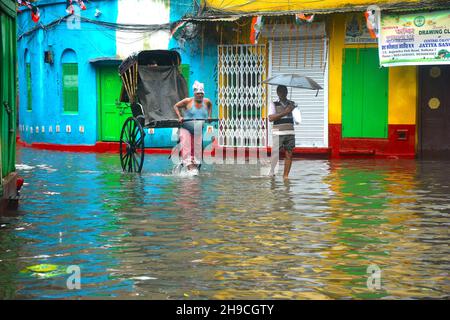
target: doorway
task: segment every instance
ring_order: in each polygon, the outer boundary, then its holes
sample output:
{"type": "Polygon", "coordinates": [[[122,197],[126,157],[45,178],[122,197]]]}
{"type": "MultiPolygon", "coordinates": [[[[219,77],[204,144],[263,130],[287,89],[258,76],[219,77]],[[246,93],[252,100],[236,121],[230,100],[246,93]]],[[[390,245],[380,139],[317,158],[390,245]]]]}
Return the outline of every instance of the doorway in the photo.
{"type": "Polygon", "coordinates": [[[419,135],[418,156],[422,158],[443,158],[450,159],[450,96],[449,92],[450,78],[450,65],[435,65],[433,66],[423,66],[419,67],[419,122],[419,135]]]}
{"type": "Polygon", "coordinates": [[[355,49],[345,49],[345,57],[343,66],[342,103],[342,138],[379,138],[386,139],[388,135],[388,69],[379,67],[378,49],[374,48],[359,48],[355,49]]]}
{"type": "Polygon", "coordinates": [[[131,108],[129,108],[127,104],[120,102],[120,94],[122,85],[117,66],[101,66],[97,68],[98,76],[98,94],[100,123],[100,141],[119,141],[122,127],[126,119],[132,115],[131,108]]]}

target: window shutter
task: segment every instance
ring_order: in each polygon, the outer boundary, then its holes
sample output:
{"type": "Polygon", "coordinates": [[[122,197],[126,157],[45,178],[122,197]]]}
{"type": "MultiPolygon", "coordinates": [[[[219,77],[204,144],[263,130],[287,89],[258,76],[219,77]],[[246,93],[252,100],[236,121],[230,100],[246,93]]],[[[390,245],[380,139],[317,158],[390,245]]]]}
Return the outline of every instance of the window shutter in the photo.
{"type": "Polygon", "coordinates": [[[62,65],[63,67],[63,104],[64,112],[73,113],[78,113],[78,64],[74,63],[66,63],[62,65]]]}

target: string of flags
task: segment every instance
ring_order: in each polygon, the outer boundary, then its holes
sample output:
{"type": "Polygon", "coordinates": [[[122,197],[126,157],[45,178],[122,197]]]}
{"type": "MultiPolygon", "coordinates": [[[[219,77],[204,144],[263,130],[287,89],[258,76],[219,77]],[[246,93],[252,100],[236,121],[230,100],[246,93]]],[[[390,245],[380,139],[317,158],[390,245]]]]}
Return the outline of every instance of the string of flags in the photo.
{"type": "Polygon", "coordinates": [[[178,38],[179,36],[186,27],[187,26],[187,22],[186,21],[182,21],[172,26],[170,33],[170,38],[178,38]]]}
{"type": "Polygon", "coordinates": [[[251,26],[250,43],[254,45],[258,43],[258,40],[261,34],[263,27],[263,17],[261,16],[255,16],[257,17],[253,17],[252,21],[251,26]]]}
{"type": "MultiPolygon", "coordinates": [[[[257,44],[262,31],[264,22],[262,16],[256,16],[252,18],[251,28],[250,39],[251,44],[257,44]]],[[[295,19],[297,24],[302,24],[303,22],[312,23],[314,20],[314,14],[308,15],[301,13],[297,14],[295,14],[295,19]]]]}
{"type": "Polygon", "coordinates": [[[372,39],[379,38],[378,17],[375,11],[376,10],[368,10],[364,12],[364,15],[366,19],[367,28],[369,32],[372,39]]]}
{"type": "Polygon", "coordinates": [[[298,13],[300,14],[295,14],[296,23],[298,24],[302,24],[300,23],[305,22],[312,23],[314,19],[314,14],[308,15],[302,14],[304,13],[298,13]]]}
{"type": "MultiPolygon", "coordinates": [[[[375,39],[379,37],[379,14],[374,10],[370,8],[364,12],[364,16],[366,21],[368,31],[369,31],[371,38],[375,39]]],[[[256,16],[252,18],[250,34],[250,43],[254,45],[258,43],[259,38],[263,28],[263,16],[256,16]]],[[[304,23],[311,23],[314,21],[315,15],[313,14],[308,15],[303,13],[296,13],[295,16],[295,21],[298,26],[304,23]]]]}
{"type": "Polygon", "coordinates": [[[31,16],[33,21],[36,23],[39,21],[40,17],[40,11],[38,7],[28,1],[22,0],[17,0],[18,5],[21,6],[25,6],[29,8],[31,12],[31,16]]]}
{"type": "MultiPolygon", "coordinates": [[[[69,14],[74,14],[74,9],[73,2],[75,1],[71,0],[66,0],[66,12],[69,14]]],[[[81,10],[86,10],[86,7],[83,1],[81,0],[75,0],[76,4],[77,3],[81,10]]]]}
{"type": "MultiPolygon", "coordinates": [[[[40,19],[40,11],[38,7],[29,1],[25,0],[17,0],[17,4],[20,6],[24,6],[29,8],[31,13],[31,17],[33,21],[33,22],[37,23],[40,19]]],[[[78,6],[79,6],[81,10],[86,10],[86,5],[85,5],[83,0],[66,0],[66,12],[69,14],[74,14],[74,7],[73,2],[76,2],[78,6]]]]}

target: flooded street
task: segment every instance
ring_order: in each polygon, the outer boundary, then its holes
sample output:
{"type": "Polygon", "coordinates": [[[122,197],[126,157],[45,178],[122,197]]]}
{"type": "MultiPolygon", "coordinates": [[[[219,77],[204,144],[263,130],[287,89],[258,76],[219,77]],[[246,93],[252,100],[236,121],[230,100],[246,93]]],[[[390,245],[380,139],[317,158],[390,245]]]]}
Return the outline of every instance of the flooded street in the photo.
{"type": "Polygon", "coordinates": [[[17,152],[17,169],[25,180],[19,212],[0,218],[0,298],[49,299],[105,298],[162,299],[296,299],[450,298],[449,218],[450,206],[450,161],[387,160],[298,160],[293,163],[290,180],[285,182],[279,175],[273,179],[262,176],[257,165],[205,165],[199,177],[183,178],[171,175],[172,163],[165,155],[147,155],[142,175],[121,173],[118,154],[65,153],[19,148],[17,152]],[[72,265],[79,266],[81,273],[81,290],[68,290],[66,283],[69,276],[65,269],[72,265]],[[381,271],[381,288],[372,290],[367,287],[369,265],[376,265],[381,271]],[[26,268],[42,264],[55,265],[53,272],[34,272],[26,268]]]}

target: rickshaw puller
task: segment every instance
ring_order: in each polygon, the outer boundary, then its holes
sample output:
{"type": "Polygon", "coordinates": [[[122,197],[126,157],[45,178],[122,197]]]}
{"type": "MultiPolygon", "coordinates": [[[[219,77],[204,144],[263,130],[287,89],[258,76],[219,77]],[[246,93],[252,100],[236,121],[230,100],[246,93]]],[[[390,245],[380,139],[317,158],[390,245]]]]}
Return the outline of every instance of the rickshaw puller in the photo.
{"type": "Polygon", "coordinates": [[[202,160],[202,141],[203,125],[204,121],[185,121],[183,120],[200,119],[211,119],[212,105],[211,101],[207,98],[204,97],[204,84],[197,81],[195,81],[193,87],[194,93],[194,97],[185,98],[174,105],[174,109],[179,121],[182,125],[179,132],[181,149],[181,156],[183,165],[189,170],[198,168],[202,160]],[[180,113],[180,109],[184,109],[183,116],[180,113]]]}

